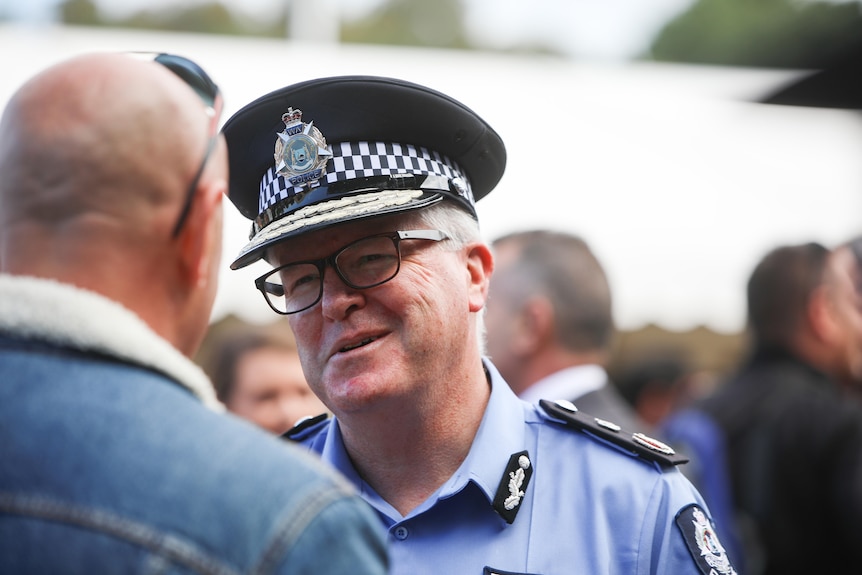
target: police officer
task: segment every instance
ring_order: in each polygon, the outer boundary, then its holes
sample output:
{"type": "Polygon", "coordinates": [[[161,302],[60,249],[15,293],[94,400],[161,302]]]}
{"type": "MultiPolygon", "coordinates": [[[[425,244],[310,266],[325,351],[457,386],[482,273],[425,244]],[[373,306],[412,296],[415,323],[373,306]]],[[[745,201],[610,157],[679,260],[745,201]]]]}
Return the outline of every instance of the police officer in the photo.
{"type": "Polygon", "coordinates": [[[231,266],[235,270],[263,258],[273,267],[255,281],[273,311],[286,315],[294,332],[307,380],[335,417],[309,419],[286,434],[323,457],[353,482],[389,530],[393,573],[525,574],[594,573],[735,573],[699,494],[674,466],[684,460],[662,443],[584,414],[568,401],[543,401],[535,407],[518,399],[484,354],[481,316],[493,267],[492,252],[480,236],[474,203],[495,188],[506,166],[505,148],[498,134],[469,108],[442,93],[404,81],[377,77],[333,77],[299,83],[267,94],[238,111],[223,127],[230,151],[230,200],[253,222],[251,237],[231,266]]]}

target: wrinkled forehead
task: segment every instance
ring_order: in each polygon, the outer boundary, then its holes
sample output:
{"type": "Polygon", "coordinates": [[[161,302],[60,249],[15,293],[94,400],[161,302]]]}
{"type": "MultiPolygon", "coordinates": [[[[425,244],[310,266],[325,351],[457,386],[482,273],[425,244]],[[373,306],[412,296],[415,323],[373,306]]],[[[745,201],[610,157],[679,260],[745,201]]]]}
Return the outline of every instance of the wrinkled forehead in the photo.
{"type": "Polygon", "coordinates": [[[276,266],[291,262],[324,257],[353,241],[368,236],[411,228],[421,223],[422,219],[421,211],[399,213],[365,219],[344,222],[288,238],[268,248],[265,255],[265,260],[272,265],[276,266]]]}

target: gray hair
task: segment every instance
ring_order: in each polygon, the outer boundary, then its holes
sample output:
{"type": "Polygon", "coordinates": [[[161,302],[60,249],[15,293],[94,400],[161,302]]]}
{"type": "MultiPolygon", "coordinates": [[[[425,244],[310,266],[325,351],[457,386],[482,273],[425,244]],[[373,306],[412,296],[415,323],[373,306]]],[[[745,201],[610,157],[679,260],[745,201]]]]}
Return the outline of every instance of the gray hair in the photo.
{"type": "Polygon", "coordinates": [[[517,258],[495,278],[512,294],[516,304],[520,305],[535,293],[544,294],[552,304],[556,320],[556,338],[567,349],[579,351],[604,350],[610,346],[614,328],[610,287],[603,268],[586,242],[576,235],[548,230],[532,230],[509,234],[494,240],[493,247],[498,248],[505,244],[512,244],[517,247],[517,258]]]}
{"type": "MultiPolygon", "coordinates": [[[[449,238],[448,249],[457,250],[471,243],[483,242],[477,220],[462,208],[448,201],[444,201],[411,213],[407,221],[414,225],[420,225],[445,232],[449,238]]],[[[486,333],[483,308],[477,315],[476,322],[479,351],[482,356],[486,354],[486,333]]]]}

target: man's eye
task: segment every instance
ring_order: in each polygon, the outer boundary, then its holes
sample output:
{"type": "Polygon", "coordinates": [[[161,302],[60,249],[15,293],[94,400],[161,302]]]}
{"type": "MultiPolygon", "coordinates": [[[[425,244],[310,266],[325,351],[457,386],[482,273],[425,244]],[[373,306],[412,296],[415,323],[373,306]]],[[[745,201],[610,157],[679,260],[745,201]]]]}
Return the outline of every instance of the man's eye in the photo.
{"type": "Polygon", "coordinates": [[[366,254],[360,257],[357,262],[357,265],[373,264],[382,261],[380,260],[388,261],[394,258],[393,256],[383,253],[375,253],[371,254],[366,254]]]}
{"type": "Polygon", "coordinates": [[[310,273],[296,278],[292,279],[290,285],[290,291],[293,292],[300,290],[309,285],[314,283],[319,280],[319,275],[310,273]]]}

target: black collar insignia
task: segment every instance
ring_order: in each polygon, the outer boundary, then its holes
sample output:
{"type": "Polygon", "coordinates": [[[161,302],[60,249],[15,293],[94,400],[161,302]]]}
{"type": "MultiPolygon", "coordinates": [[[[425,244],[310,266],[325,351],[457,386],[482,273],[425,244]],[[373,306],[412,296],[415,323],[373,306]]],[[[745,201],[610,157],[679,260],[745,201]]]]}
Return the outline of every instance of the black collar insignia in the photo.
{"type": "Polygon", "coordinates": [[[313,417],[309,416],[301,419],[290,429],[281,435],[281,439],[296,441],[300,440],[302,433],[329,418],[329,414],[325,412],[313,417]]]}
{"type": "Polygon", "coordinates": [[[512,524],[518,512],[533,472],[532,463],[527,450],[511,455],[509,461],[497,490],[493,503],[494,509],[508,524],[512,524]]]}

